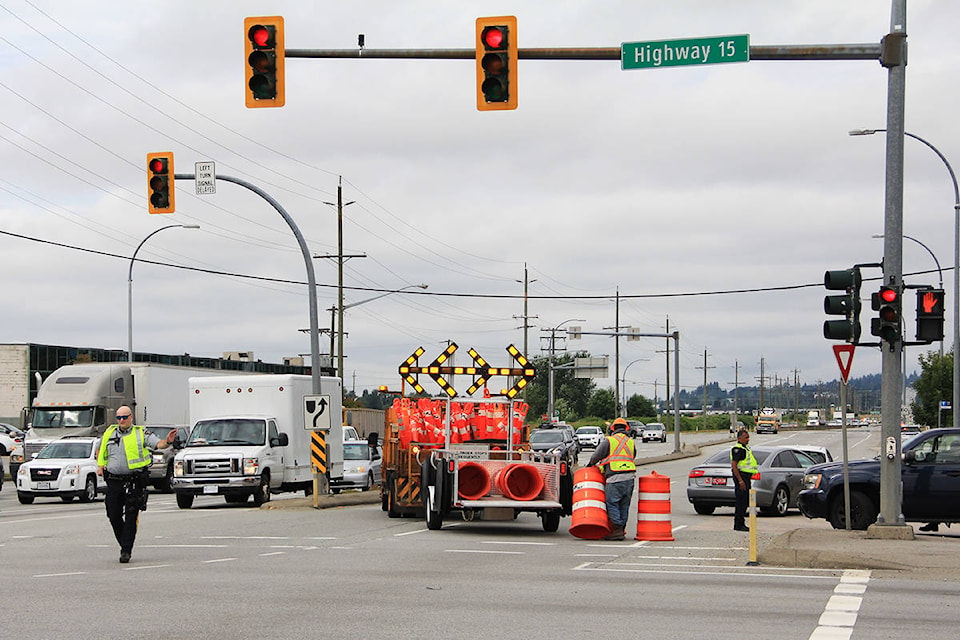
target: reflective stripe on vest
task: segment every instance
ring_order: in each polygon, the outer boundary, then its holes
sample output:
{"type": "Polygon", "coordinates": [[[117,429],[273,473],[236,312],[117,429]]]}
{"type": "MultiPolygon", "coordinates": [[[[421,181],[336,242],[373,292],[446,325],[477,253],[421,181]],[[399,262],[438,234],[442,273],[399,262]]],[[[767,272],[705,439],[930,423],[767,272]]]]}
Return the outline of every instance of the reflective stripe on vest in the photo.
{"type": "Polygon", "coordinates": [[[607,437],[610,449],[610,453],[604,461],[605,464],[609,463],[611,471],[631,471],[636,469],[635,458],[635,444],[633,439],[628,437],[624,434],[618,434],[607,437]]]}
{"type": "Polygon", "coordinates": [[[737,465],[739,470],[751,475],[758,473],[758,464],[750,448],[738,442],[737,444],[733,445],[736,448],[741,448],[745,450],[746,454],[743,460],[738,461],[737,465]]]}
{"type": "MultiPolygon", "coordinates": [[[[134,425],[129,432],[120,436],[125,455],[128,469],[132,470],[149,466],[152,460],[152,454],[149,449],[144,446],[144,427],[134,425]]],[[[101,443],[100,450],[98,454],[98,464],[106,467],[106,451],[108,442],[113,433],[118,430],[118,425],[111,425],[104,434],[101,443]]]]}

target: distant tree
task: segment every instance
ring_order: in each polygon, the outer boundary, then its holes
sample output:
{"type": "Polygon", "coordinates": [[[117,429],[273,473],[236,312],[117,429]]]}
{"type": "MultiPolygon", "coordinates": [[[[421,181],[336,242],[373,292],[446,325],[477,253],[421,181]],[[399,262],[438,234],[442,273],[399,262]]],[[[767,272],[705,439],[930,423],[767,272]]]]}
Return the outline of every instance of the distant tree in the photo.
{"type": "Polygon", "coordinates": [[[639,394],[635,394],[627,400],[626,409],[627,416],[647,417],[656,415],[656,410],[651,400],[639,394]]]}
{"type": "MultiPolygon", "coordinates": [[[[554,357],[554,410],[559,411],[563,407],[559,417],[566,421],[572,421],[587,414],[587,404],[595,387],[595,381],[587,378],[576,378],[572,368],[556,368],[560,365],[572,364],[575,358],[589,356],[584,352],[578,352],[574,354],[567,353],[554,357]]],[[[549,358],[544,357],[530,359],[536,371],[534,379],[525,390],[526,401],[529,405],[528,421],[535,421],[547,413],[549,380],[549,358]]]]}
{"type": "MultiPolygon", "coordinates": [[[[917,393],[916,399],[911,405],[914,421],[921,425],[934,426],[938,424],[939,403],[944,400],[952,402],[953,364],[954,353],[947,353],[942,356],[935,352],[929,352],[919,357],[922,370],[920,376],[914,381],[913,386],[917,393]]],[[[940,426],[950,426],[952,419],[952,412],[945,412],[940,418],[940,426]]]]}
{"type": "Polygon", "coordinates": [[[590,397],[587,407],[587,413],[592,416],[596,416],[605,419],[611,419],[616,417],[616,398],[613,389],[598,389],[590,397]]]}

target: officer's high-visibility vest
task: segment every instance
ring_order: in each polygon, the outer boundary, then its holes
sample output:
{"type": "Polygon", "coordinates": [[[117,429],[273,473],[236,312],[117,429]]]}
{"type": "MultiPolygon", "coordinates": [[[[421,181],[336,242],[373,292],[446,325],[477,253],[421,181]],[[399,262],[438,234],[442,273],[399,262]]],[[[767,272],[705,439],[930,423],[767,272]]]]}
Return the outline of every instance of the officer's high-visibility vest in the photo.
{"type": "Polygon", "coordinates": [[[636,469],[635,458],[635,444],[633,439],[628,437],[622,433],[618,433],[607,437],[610,449],[610,453],[604,461],[604,464],[609,464],[610,470],[615,472],[626,471],[632,471],[636,469]]]}
{"type": "Polygon", "coordinates": [[[745,450],[745,455],[744,459],[738,461],[738,469],[743,473],[745,473],[751,476],[758,472],[758,464],[750,448],[738,442],[733,448],[741,448],[745,450]]]}
{"type": "MultiPolygon", "coordinates": [[[[121,436],[121,441],[126,457],[128,469],[134,470],[149,466],[152,460],[152,453],[144,444],[144,427],[133,425],[129,431],[121,436]]],[[[106,466],[107,462],[106,457],[107,443],[114,432],[118,430],[118,425],[111,425],[104,434],[100,444],[98,455],[98,466],[106,466]]]]}

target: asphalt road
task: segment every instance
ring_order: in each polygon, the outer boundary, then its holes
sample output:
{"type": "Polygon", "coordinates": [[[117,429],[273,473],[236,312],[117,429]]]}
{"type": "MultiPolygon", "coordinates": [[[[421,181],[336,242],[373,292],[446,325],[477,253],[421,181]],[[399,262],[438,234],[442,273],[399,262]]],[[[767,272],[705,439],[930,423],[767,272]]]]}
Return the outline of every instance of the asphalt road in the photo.
{"type": "MultiPolygon", "coordinates": [[[[273,502],[273,510],[230,505],[215,497],[199,498],[193,510],[178,510],[171,495],[155,494],[141,520],[141,531],[131,564],[121,565],[100,501],[89,505],[48,500],[20,506],[10,484],[0,493],[0,570],[8,605],[2,634],[17,638],[301,638],[305,637],[368,638],[594,638],[612,627],[641,638],[743,638],[745,619],[755,637],[799,638],[849,637],[876,638],[909,634],[932,639],[954,637],[960,588],[955,581],[876,577],[872,572],[751,566],[748,538],[731,530],[732,510],[719,509],[714,516],[697,516],[685,499],[686,473],[697,459],[664,460],[643,468],[671,476],[673,542],[582,541],[567,534],[568,518],[556,534],[545,533],[532,513],[508,522],[446,522],[441,531],[428,531],[420,519],[389,519],[376,503],[315,511],[295,496],[273,502]]],[[[816,524],[794,512],[784,518],[759,518],[761,537],[816,524]]],[[[804,442],[839,449],[838,433],[803,434],[804,442]]],[[[673,451],[670,441],[641,446],[652,457],[673,451]]],[[[876,434],[862,433],[854,446],[867,448],[876,434]]],[[[802,437],[784,432],[755,439],[767,441],[802,437]]]]}

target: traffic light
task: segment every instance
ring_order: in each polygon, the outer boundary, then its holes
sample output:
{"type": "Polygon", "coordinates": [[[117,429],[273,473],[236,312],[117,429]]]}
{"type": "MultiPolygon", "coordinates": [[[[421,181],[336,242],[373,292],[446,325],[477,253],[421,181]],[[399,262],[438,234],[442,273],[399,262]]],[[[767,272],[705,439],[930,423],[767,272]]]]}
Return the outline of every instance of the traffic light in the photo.
{"type": "Polygon", "coordinates": [[[852,344],[858,344],[861,332],[859,316],[861,310],[860,295],[860,289],[862,280],[859,268],[855,267],[849,269],[824,272],[824,285],[827,290],[842,290],[846,293],[842,295],[829,295],[824,297],[824,312],[829,315],[844,315],[844,320],[826,320],[823,325],[823,334],[825,338],[832,340],[842,340],[852,344]]]}
{"type": "Polygon", "coordinates": [[[878,311],[878,317],[871,319],[871,333],[885,341],[892,344],[901,339],[901,322],[902,310],[900,293],[896,288],[884,286],[877,292],[872,294],[871,299],[872,310],[878,311]]]}
{"type": "Polygon", "coordinates": [[[518,104],[517,87],[517,73],[518,51],[516,34],[517,30],[517,20],[515,16],[477,18],[476,23],[476,44],[477,108],[481,111],[516,109],[518,104]]]}
{"type": "Polygon", "coordinates": [[[148,203],[148,211],[152,214],[175,213],[174,165],[173,152],[147,153],[148,203]]]}
{"type": "Polygon", "coordinates": [[[922,289],[917,291],[917,309],[916,340],[929,343],[943,340],[944,310],[945,295],[943,289],[922,289]]]}
{"type": "Polygon", "coordinates": [[[245,77],[246,83],[246,106],[250,108],[273,107],[283,107],[285,100],[284,63],[285,59],[283,19],[280,15],[271,17],[249,17],[244,19],[246,69],[245,77]]]}

